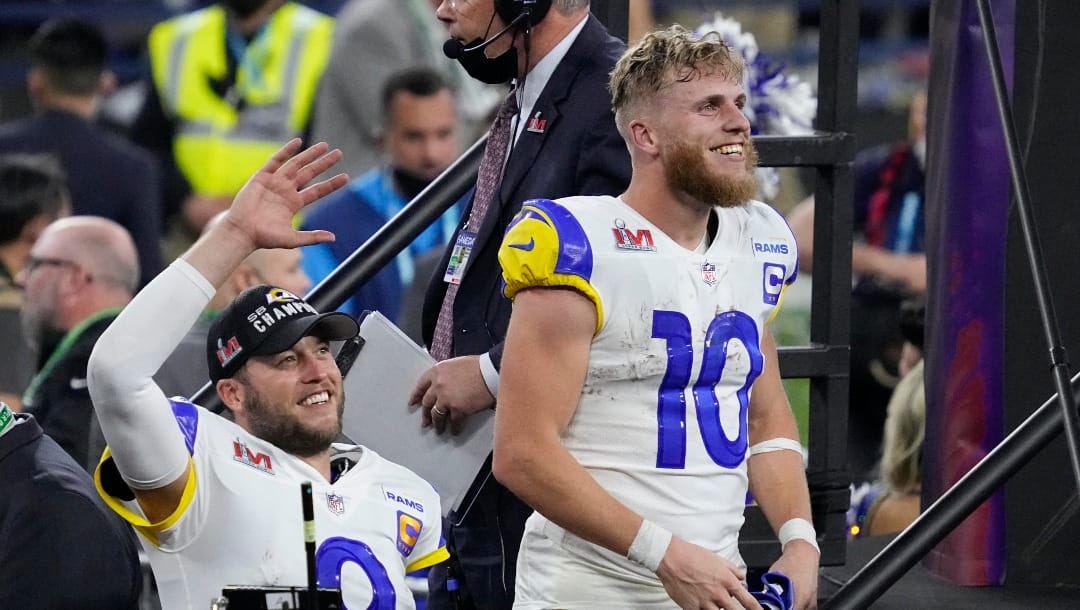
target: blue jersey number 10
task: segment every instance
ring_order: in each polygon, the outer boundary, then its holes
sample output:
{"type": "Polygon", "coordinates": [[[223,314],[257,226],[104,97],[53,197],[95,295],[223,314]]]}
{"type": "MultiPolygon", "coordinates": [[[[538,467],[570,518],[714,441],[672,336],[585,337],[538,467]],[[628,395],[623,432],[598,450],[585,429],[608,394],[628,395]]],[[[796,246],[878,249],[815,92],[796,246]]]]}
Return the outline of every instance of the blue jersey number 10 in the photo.
{"type": "MultiPolygon", "coordinates": [[[[714,463],[727,468],[737,467],[743,460],[748,444],[746,420],[750,387],[762,371],[763,361],[759,346],[759,336],[755,322],[750,316],[738,311],[728,311],[719,314],[713,319],[706,332],[701,370],[692,390],[700,431],[706,449],[714,463]],[[749,353],[750,367],[743,384],[737,393],[740,408],[738,435],[729,441],[720,420],[720,406],[715,389],[724,372],[729,344],[732,339],[738,339],[749,353]]],[[[657,468],[685,469],[686,451],[686,389],[689,384],[694,356],[690,320],[681,312],[658,310],[653,313],[652,337],[666,340],[668,357],[666,371],[658,392],[658,441],[657,468]]]]}

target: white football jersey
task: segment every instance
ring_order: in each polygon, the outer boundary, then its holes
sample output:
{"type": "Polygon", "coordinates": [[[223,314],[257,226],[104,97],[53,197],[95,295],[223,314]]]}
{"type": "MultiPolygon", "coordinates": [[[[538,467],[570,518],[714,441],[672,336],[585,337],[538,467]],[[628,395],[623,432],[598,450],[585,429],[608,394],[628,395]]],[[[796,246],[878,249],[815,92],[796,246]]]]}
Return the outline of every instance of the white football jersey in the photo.
{"type": "MultiPolygon", "coordinates": [[[[313,489],[318,582],[321,587],[341,588],[346,607],[388,610],[415,608],[404,574],[444,561],[449,556],[442,541],[440,500],[432,486],[412,472],[360,446],[334,444],[333,460],[345,459],[350,466],[330,483],[312,466],[249,433],[237,425],[188,402],[172,398],[173,412],[185,436],[192,461],[192,474],[180,505],[173,515],[161,523],[149,524],[135,501],[122,501],[104,492],[107,502],[142,534],[165,609],[208,608],[225,586],[238,585],[307,587],[300,482],[310,481],[313,489]]],[[[104,490],[102,468],[98,469],[99,490],[104,490]]]]}
{"type": "MultiPolygon", "coordinates": [[[[570,286],[594,302],[599,317],[582,394],[562,439],[564,446],[611,495],[634,511],[683,538],[742,565],[737,545],[747,494],[747,410],[752,384],[764,368],[760,345],[766,322],[777,312],[783,290],[797,275],[796,239],[778,212],[756,200],[736,208],[716,208],[716,234],[703,254],[683,248],[617,197],[572,197],[556,201],[528,201],[507,232],[500,253],[508,297],[529,286],[570,286]]],[[[626,576],[655,576],[616,554],[598,550],[594,558],[626,576]]],[[[534,514],[528,529],[552,531],[541,516],[534,514]]]]}

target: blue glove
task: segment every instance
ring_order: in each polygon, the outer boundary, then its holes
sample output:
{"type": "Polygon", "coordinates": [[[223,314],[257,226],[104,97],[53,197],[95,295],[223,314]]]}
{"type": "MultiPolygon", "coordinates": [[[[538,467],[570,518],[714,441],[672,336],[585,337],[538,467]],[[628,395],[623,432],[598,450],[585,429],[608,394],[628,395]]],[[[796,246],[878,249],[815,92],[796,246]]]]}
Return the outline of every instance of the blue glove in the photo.
{"type": "Polygon", "coordinates": [[[761,580],[764,586],[762,591],[750,593],[760,603],[765,610],[792,610],[794,606],[794,598],[793,589],[790,579],[781,573],[777,572],[769,572],[762,575],[761,580]]]}

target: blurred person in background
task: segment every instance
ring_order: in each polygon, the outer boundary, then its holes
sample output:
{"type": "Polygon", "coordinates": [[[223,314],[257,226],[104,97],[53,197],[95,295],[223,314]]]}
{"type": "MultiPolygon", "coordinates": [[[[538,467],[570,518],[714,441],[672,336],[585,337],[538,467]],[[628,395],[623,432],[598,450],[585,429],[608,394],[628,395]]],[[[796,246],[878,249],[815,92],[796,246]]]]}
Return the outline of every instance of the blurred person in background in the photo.
{"type": "MultiPolygon", "coordinates": [[[[898,369],[903,343],[899,328],[900,305],[905,299],[925,295],[927,283],[926,257],[924,249],[925,204],[926,97],[924,92],[914,96],[910,103],[907,138],[901,142],[879,146],[859,153],[855,161],[854,220],[855,237],[852,250],[852,270],[855,281],[851,306],[851,373],[848,436],[848,467],[856,483],[873,479],[874,467],[879,457],[888,401],[900,378],[898,369]]],[[[795,207],[787,217],[798,241],[800,270],[812,273],[814,200],[811,196],[795,207]]]]}
{"type": "Polygon", "coordinates": [[[926,303],[924,299],[910,299],[902,304],[900,312],[900,330],[905,340],[899,366],[901,378],[888,402],[879,478],[874,482],[854,489],[849,516],[849,531],[854,536],[872,536],[896,533],[906,529],[921,513],[921,461],[925,430],[926,404],[924,378],[923,342],[926,303]]]}
{"type": "MultiPolygon", "coordinates": [[[[443,78],[431,68],[417,68],[400,72],[390,77],[383,91],[382,104],[386,121],[379,138],[386,163],[351,181],[346,188],[329,196],[305,217],[301,225],[304,230],[325,229],[335,233],[336,241],[304,248],[304,267],[315,283],[323,279],[394,216],[458,157],[459,122],[451,89],[443,78]]],[[[436,249],[439,253],[457,227],[462,203],[458,202],[422,233],[386,267],[377,274],[339,309],[356,317],[365,309],[378,310],[391,320],[398,320],[402,310],[402,291],[417,279],[424,284],[429,279],[434,261],[417,270],[416,259],[436,249]]]]}
{"type": "Polygon", "coordinates": [[[0,360],[0,400],[6,401],[15,411],[21,410],[21,395],[36,370],[34,353],[23,334],[20,318],[24,291],[16,282],[36,241],[49,223],[70,213],[69,197],[61,170],[53,157],[45,155],[0,154],[0,353],[5,354],[0,360]]]}
{"type": "Polygon", "coordinates": [[[388,118],[383,95],[387,81],[394,75],[411,68],[429,68],[438,72],[453,89],[463,136],[469,143],[479,136],[498,97],[498,92],[470,79],[461,67],[447,58],[441,50],[447,34],[435,15],[438,0],[348,0],[336,15],[334,37],[329,61],[317,92],[311,130],[311,141],[323,141],[342,150],[344,155],[340,170],[355,178],[382,164],[385,149],[384,134],[388,118]]]}
{"type": "Polygon", "coordinates": [[[227,208],[239,188],[283,142],[307,131],[316,90],[328,58],[333,28],[333,19],[298,3],[281,0],[223,0],[211,6],[161,22],[152,29],[148,41],[153,84],[131,130],[133,140],[154,152],[162,161],[167,218],[179,220],[169,227],[170,250],[182,251],[215,214],[227,208]]]}
{"type": "Polygon", "coordinates": [[[103,96],[113,89],[115,78],[106,68],[108,45],[102,33],[93,25],[72,19],[46,21],[34,34],[29,43],[31,66],[26,78],[28,93],[36,108],[35,116],[0,126],[0,153],[50,153],[57,157],[66,175],[73,214],[107,217],[124,227],[135,241],[142,273],[139,280],[140,286],[161,270],[162,203],[157,164],[151,155],[93,123],[103,96]]]}
{"type": "Polygon", "coordinates": [[[88,472],[94,470],[104,446],[87,388],[87,365],[91,351],[102,333],[132,298],[138,283],[139,271],[137,256],[131,237],[122,226],[103,217],[74,216],[55,221],[45,229],[33,247],[18,279],[25,289],[22,316],[24,334],[38,353],[38,369],[23,396],[23,411],[33,414],[45,432],[88,472]]]}

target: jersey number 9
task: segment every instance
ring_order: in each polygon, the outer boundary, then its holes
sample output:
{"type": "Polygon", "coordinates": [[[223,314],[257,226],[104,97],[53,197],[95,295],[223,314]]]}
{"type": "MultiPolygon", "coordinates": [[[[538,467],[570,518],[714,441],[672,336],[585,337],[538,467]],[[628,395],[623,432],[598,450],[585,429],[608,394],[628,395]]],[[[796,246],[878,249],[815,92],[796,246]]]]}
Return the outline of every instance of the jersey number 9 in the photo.
{"type": "Polygon", "coordinates": [[[369,546],[360,541],[341,537],[332,537],[323,541],[316,552],[317,580],[319,586],[340,589],[342,568],[347,563],[355,563],[363,570],[372,586],[372,600],[366,610],[393,610],[397,607],[395,590],[386,570],[369,546]]]}

